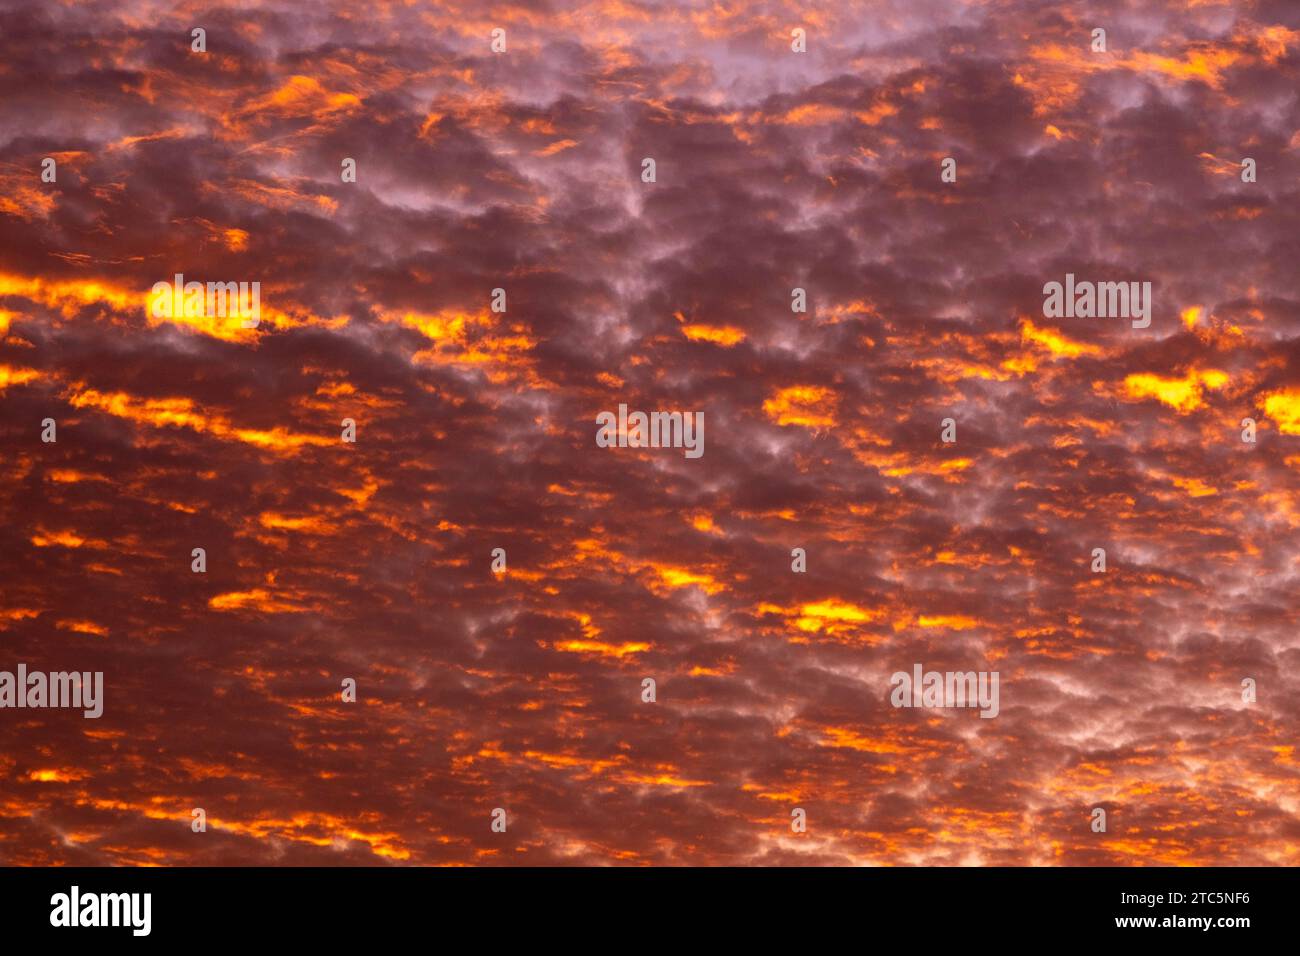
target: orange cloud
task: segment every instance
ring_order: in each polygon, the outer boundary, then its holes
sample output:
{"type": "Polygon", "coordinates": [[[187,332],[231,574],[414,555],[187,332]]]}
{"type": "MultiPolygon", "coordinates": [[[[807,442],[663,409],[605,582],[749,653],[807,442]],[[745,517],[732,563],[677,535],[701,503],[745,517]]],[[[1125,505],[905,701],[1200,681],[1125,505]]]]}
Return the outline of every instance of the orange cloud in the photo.
{"type": "Polygon", "coordinates": [[[1266,415],[1277,423],[1280,434],[1300,435],[1300,387],[1294,386],[1269,392],[1262,396],[1262,407],[1266,415]]]}
{"type": "Polygon", "coordinates": [[[1228,374],[1218,370],[1199,370],[1193,369],[1181,378],[1166,377],[1151,373],[1136,373],[1126,376],[1123,383],[1123,389],[1126,396],[1135,400],[1153,398],[1185,414],[1204,406],[1203,390],[1219,390],[1229,382],[1228,374]]]}
{"type": "Polygon", "coordinates": [[[796,425],[812,428],[830,427],[836,425],[835,408],[838,400],[836,394],[827,387],[808,385],[798,385],[780,389],[763,403],[764,413],[779,425],[796,425]]]}

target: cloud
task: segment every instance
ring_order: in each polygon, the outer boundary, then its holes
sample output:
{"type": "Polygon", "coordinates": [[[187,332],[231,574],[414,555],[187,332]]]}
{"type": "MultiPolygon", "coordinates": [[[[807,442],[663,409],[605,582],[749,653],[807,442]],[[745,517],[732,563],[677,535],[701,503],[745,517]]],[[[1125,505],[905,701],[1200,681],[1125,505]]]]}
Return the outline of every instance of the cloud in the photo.
{"type": "Polygon", "coordinates": [[[0,2],[0,486],[3,667],[105,672],[104,717],[88,722],[56,710],[0,711],[0,859],[16,864],[1076,864],[1294,864],[1300,548],[1297,232],[1297,30],[1285,4],[1085,6],[1068,15],[1032,3],[889,2],[867,19],[844,5],[561,3],[496,7],[320,4],[189,7],[136,0],[113,9],[0,2]],[[1042,318],[1042,284],[1065,276],[1153,283],[1153,321],[1042,318]],[[1000,714],[892,708],[890,674],[924,668],[1001,673],[1000,714]],[[707,453],[595,446],[595,414],[624,402],[632,409],[702,411],[707,453]],[[178,273],[196,281],[260,281],[263,321],[148,314],[148,290],[178,273]],[[1090,52],[1091,22],[1105,12],[1110,52],[1090,52]],[[209,53],[190,53],[189,31],[201,11],[209,53]],[[1092,807],[1108,808],[1110,832],[1090,832],[1092,807]],[[492,808],[508,809],[508,834],[489,831],[492,808]],[[808,810],[808,834],[790,832],[792,807],[808,810]],[[792,26],[807,28],[808,53],[790,51],[792,26]],[[487,46],[496,25],[510,36],[506,55],[487,46]],[[192,808],[206,809],[208,832],[190,832],[192,808]]]}

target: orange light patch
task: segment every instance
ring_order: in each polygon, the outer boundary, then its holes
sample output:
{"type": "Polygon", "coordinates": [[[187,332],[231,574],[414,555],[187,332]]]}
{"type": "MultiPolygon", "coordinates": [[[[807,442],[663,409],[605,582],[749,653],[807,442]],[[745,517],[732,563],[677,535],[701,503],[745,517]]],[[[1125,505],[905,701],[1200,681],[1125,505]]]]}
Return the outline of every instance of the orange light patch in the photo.
{"type": "Polygon", "coordinates": [[[579,145],[577,141],[572,139],[564,139],[553,142],[541,150],[535,151],[534,155],[542,157],[550,156],[579,145]]]}
{"type": "Polygon", "coordinates": [[[1182,58],[1157,55],[1139,51],[1132,54],[1125,62],[1136,71],[1154,72],[1179,81],[1199,80],[1216,89],[1221,86],[1224,72],[1243,59],[1243,54],[1230,48],[1207,45],[1190,51],[1182,58]]]}
{"type": "Polygon", "coordinates": [[[712,576],[706,573],[692,571],[685,568],[666,566],[655,566],[654,569],[662,583],[673,589],[692,587],[698,587],[711,595],[727,589],[725,585],[716,581],[712,576]]]}
{"type": "Polygon", "coordinates": [[[1262,407],[1266,415],[1277,423],[1280,433],[1290,435],[1300,435],[1300,387],[1291,387],[1267,393],[1263,397],[1262,407]]]}
{"type": "Polygon", "coordinates": [[[107,549],[107,542],[83,538],[75,532],[69,530],[59,531],[49,531],[40,527],[37,532],[30,539],[31,543],[38,547],[45,547],[58,546],[70,548],[78,548],[85,546],[94,549],[107,549]]]}
{"type": "Polygon", "coordinates": [[[223,439],[241,441],[270,451],[293,452],[305,446],[333,446],[337,441],[324,436],[293,433],[281,427],[269,430],[239,428],[220,416],[203,416],[191,400],[183,397],[148,399],[141,399],[124,392],[107,393],[92,389],[75,387],[67,400],[76,408],[90,407],[111,415],[155,427],[184,427],[223,439]]]}
{"type": "Polygon", "coordinates": [[[11,621],[19,621],[38,617],[41,611],[38,609],[18,607],[14,608],[0,610],[0,621],[6,620],[11,621]]]}
{"type": "MultiPolygon", "coordinates": [[[[850,637],[856,640],[874,644],[876,637],[860,632],[860,627],[883,616],[883,611],[864,607],[834,598],[829,598],[788,607],[763,602],[754,609],[758,615],[775,613],[784,617],[789,625],[802,634],[815,634],[838,639],[850,637]]],[[[807,637],[791,638],[797,642],[805,642],[807,637]]]]}
{"type": "Polygon", "coordinates": [[[711,786],[711,782],[707,781],[686,779],[670,773],[652,774],[641,774],[629,773],[620,775],[620,779],[626,782],[641,785],[677,788],[687,788],[711,786]]]}
{"type": "Polygon", "coordinates": [[[982,626],[976,618],[964,615],[920,615],[917,619],[918,625],[923,628],[940,628],[954,630],[967,630],[982,626]]]}
{"type": "Polygon", "coordinates": [[[215,610],[235,611],[240,610],[252,610],[267,613],[285,613],[303,610],[298,605],[276,597],[262,587],[242,592],[229,592],[212,597],[207,604],[215,610]]]}
{"type": "Polygon", "coordinates": [[[92,621],[84,620],[59,620],[56,624],[57,628],[83,634],[105,637],[109,635],[109,629],[92,621]]]}
{"type": "Polygon", "coordinates": [[[55,210],[57,205],[56,194],[49,190],[30,185],[26,176],[12,175],[0,175],[0,213],[30,222],[38,218],[47,219],[55,210]]]}
{"type": "Polygon", "coordinates": [[[857,111],[853,114],[857,120],[868,126],[876,126],[884,119],[898,114],[899,108],[890,103],[881,101],[864,111],[857,111]]]}
{"type": "Polygon", "coordinates": [[[60,311],[64,318],[72,318],[85,306],[102,302],[121,312],[136,309],[145,298],[138,293],[97,279],[75,280],[51,280],[0,273],[0,296],[9,295],[20,296],[60,311]]]}
{"type": "Polygon", "coordinates": [[[651,648],[650,643],[640,642],[627,642],[616,644],[593,640],[574,639],[565,641],[557,642],[554,646],[556,650],[572,653],[589,654],[620,659],[627,656],[645,652],[651,648]]]}
{"type": "Polygon", "coordinates": [[[905,753],[906,749],[887,741],[870,738],[845,728],[837,727],[824,727],[822,731],[822,737],[818,744],[835,748],[846,748],[862,752],[884,754],[905,753]]]}
{"type": "Polygon", "coordinates": [[[1124,393],[1131,399],[1153,398],[1185,414],[1204,406],[1203,389],[1216,390],[1222,388],[1229,380],[1226,373],[1212,369],[1203,371],[1191,370],[1182,378],[1163,377],[1152,373],[1136,373],[1126,376],[1123,385],[1124,393]]]}
{"type": "Polygon", "coordinates": [[[1203,497],[1217,495],[1218,490],[1197,478],[1188,478],[1172,477],[1174,485],[1188,492],[1191,497],[1203,497]]]}
{"type": "Polygon", "coordinates": [[[1022,339],[1049,352],[1056,357],[1074,358],[1083,355],[1097,355],[1102,353],[1102,349],[1095,345],[1075,341],[1068,338],[1057,330],[1048,328],[1038,328],[1031,320],[1023,319],[1021,325],[1022,339]]]}
{"type": "Polygon", "coordinates": [[[41,782],[46,783],[53,782],[64,783],[80,780],[84,775],[76,772],[57,769],[38,769],[29,772],[28,779],[34,782],[41,782]]]}
{"type": "Polygon", "coordinates": [[[273,112],[288,116],[321,114],[360,106],[361,100],[356,95],[345,93],[332,93],[325,89],[319,81],[312,77],[304,75],[292,75],[282,86],[268,94],[249,103],[243,113],[250,114],[273,112]]]}
{"type": "Polygon", "coordinates": [[[238,179],[219,184],[204,183],[203,192],[229,191],[245,201],[277,211],[297,211],[330,217],[338,210],[338,201],[327,195],[312,193],[285,186],[269,186],[256,180],[238,179]]]}
{"type": "Polygon", "coordinates": [[[5,391],[10,385],[21,385],[42,377],[37,370],[28,368],[17,368],[6,365],[0,365],[0,392],[5,391]]]}
{"type": "Polygon", "coordinates": [[[763,403],[763,410],[768,417],[779,425],[797,425],[810,428],[830,427],[836,425],[835,408],[838,400],[836,394],[829,388],[811,385],[799,385],[781,389],[763,403]]]}
{"type": "Polygon", "coordinates": [[[682,333],[691,341],[704,341],[728,347],[732,347],[744,341],[746,337],[745,332],[739,328],[728,326],[713,326],[701,324],[690,324],[681,326],[682,333]]]}
{"type": "Polygon", "coordinates": [[[263,527],[274,530],[294,531],[320,535],[334,534],[337,529],[319,516],[290,517],[271,512],[264,512],[259,515],[259,521],[263,527]]]}
{"type": "Polygon", "coordinates": [[[721,534],[723,533],[714,522],[711,516],[707,514],[697,514],[690,519],[693,528],[701,533],[716,534],[721,534]]]}
{"type": "Polygon", "coordinates": [[[777,121],[787,125],[806,126],[837,122],[845,116],[845,109],[824,104],[811,103],[792,108],[777,121]]]}

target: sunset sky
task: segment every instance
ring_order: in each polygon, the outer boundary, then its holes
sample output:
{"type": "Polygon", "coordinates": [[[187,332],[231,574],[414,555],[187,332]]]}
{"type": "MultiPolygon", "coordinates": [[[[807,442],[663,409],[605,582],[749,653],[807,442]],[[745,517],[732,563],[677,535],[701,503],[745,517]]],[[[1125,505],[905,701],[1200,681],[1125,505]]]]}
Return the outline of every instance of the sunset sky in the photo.
{"type": "Polygon", "coordinates": [[[1135,0],[1057,5],[1021,0],[436,3],[326,0],[240,3],[0,1],[0,670],[103,671],[105,712],[0,709],[0,863],[28,865],[1103,865],[1300,864],[1300,8],[1293,0],[1135,0]],[[914,667],[1000,673],[1000,713],[891,707],[890,674],[914,667]],[[704,451],[596,447],[597,414],[628,408],[704,413],[704,451]],[[149,314],[149,288],[180,273],[188,280],[260,282],[261,319],[149,314]],[[1044,317],[1044,283],[1078,280],[1151,282],[1153,319],[1044,317]]]}

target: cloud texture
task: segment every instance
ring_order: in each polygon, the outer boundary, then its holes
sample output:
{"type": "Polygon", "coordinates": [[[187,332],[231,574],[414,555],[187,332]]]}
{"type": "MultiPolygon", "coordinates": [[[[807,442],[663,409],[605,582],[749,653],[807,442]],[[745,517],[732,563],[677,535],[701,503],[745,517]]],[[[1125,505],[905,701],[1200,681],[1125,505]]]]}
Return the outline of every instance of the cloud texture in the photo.
{"type": "Polygon", "coordinates": [[[0,860],[13,864],[1300,864],[1300,280],[1300,9],[1292,2],[821,2],[331,3],[0,3],[0,668],[104,671],[105,715],[0,710],[0,860]],[[1001,673],[1001,714],[891,708],[889,674],[915,665],[1001,673]],[[1044,319],[1042,286],[1066,275],[1153,283],[1151,328],[1116,319],[1044,319]],[[595,447],[596,414],[618,407],[704,412],[705,454],[595,447]],[[199,281],[260,281],[262,322],[149,315],[148,289],[178,273],[199,281]],[[492,808],[508,809],[508,833],[489,831],[492,808]],[[1108,833],[1090,831],[1092,808],[1108,810],[1108,833]],[[191,28],[206,29],[207,54],[190,52],[191,28]],[[208,832],[191,833],[191,808],[206,809],[208,832]],[[808,833],[791,833],[792,808],[807,810],[808,833]],[[1107,29],[1108,52],[1090,51],[1092,28],[1107,29]],[[357,703],[339,700],[343,677],[358,681],[357,703]],[[207,549],[207,574],[190,572],[194,547],[207,549]],[[57,160],[57,183],[40,182],[42,158],[57,160]],[[792,28],[807,30],[808,53],[791,52],[792,28]],[[794,547],[807,549],[808,573],[791,573],[794,547]],[[641,702],[642,678],[656,678],[658,702],[641,702]]]}

